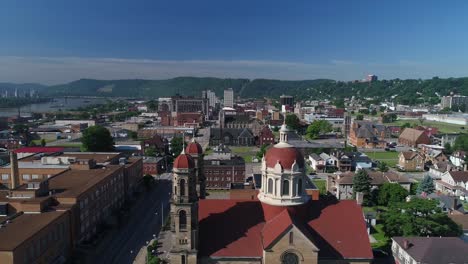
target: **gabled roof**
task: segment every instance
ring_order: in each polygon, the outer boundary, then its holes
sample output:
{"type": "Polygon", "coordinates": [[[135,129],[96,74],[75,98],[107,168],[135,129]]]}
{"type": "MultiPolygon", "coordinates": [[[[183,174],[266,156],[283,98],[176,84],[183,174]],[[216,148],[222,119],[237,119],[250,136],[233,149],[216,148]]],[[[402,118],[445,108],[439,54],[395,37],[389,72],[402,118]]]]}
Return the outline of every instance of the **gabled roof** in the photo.
{"type": "Polygon", "coordinates": [[[52,153],[63,152],[65,148],[61,147],[22,147],[24,148],[20,148],[13,151],[16,153],[52,153]]]}
{"type": "Polygon", "coordinates": [[[406,152],[401,152],[401,153],[405,159],[406,160],[411,160],[418,156],[419,154],[418,152],[412,151],[404,151],[406,152]]]}
{"type": "Polygon", "coordinates": [[[266,223],[263,228],[262,232],[263,244],[263,248],[269,248],[277,239],[281,235],[287,230],[291,228],[293,224],[293,221],[287,209],[285,209],[278,215],[266,223]]]}
{"type": "Polygon", "coordinates": [[[464,182],[464,183],[468,182],[468,171],[450,171],[448,172],[455,182],[464,182]]]}
{"type": "Polygon", "coordinates": [[[419,130],[411,128],[405,128],[402,133],[401,133],[399,138],[401,139],[405,139],[411,142],[416,142],[422,135],[426,135],[424,133],[424,130],[419,130]]]}
{"type": "Polygon", "coordinates": [[[452,263],[467,263],[467,258],[468,244],[463,242],[460,238],[456,237],[393,237],[392,239],[409,254],[416,262],[429,264],[452,263]],[[408,243],[408,248],[404,249],[404,243],[405,239],[408,243]]]}

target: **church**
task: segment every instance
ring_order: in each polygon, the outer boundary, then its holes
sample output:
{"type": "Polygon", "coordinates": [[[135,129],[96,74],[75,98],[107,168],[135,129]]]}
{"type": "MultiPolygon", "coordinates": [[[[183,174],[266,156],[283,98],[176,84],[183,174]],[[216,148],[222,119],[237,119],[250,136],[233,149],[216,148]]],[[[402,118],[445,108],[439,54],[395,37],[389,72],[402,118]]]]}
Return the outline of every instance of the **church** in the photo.
{"type": "Polygon", "coordinates": [[[203,170],[201,166],[203,157],[202,147],[193,140],[174,161],[173,174],[173,194],[171,206],[171,220],[172,248],[170,252],[170,263],[177,264],[217,263],[262,264],[367,263],[371,263],[373,256],[361,207],[353,200],[338,201],[333,198],[313,199],[306,191],[305,161],[302,155],[295,147],[288,143],[288,128],[284,124],[280,130],[280,142],[268,149],[262,160],[261,186],[255,199],[245,200],[221,200],[203,199],[205,195],[203,170]]]}

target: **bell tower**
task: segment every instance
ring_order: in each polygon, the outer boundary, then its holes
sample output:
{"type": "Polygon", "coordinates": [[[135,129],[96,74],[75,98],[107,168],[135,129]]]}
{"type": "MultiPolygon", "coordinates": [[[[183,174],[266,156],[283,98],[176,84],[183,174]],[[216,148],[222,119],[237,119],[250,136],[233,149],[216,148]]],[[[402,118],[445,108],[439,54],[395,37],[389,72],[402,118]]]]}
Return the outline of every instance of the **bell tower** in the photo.
{"type": "Polygon", "coordinates": [[[172,243],[172,247],[170,251],[170,263],[179,264],[197,264],[198,234],[198,200],[196,188],[196,176],[195,163],[192,157],[183,151],[174,161],[173,176],[173,194],[171,204],[171,221],[172,243]]]}

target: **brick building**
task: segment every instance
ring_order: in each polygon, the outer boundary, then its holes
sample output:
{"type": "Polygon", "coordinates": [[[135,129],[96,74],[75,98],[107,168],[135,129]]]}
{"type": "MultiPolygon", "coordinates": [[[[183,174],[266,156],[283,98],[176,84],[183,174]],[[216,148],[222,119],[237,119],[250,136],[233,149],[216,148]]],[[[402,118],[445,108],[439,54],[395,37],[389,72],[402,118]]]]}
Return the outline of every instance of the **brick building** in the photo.
{"type": "Polygon", "coordinates": [[[424,130],[419,130],[411,128],[405,128],[401,134],[400,135],[398,139],[399,144],[400,144],[411,147],[418,147],[419,144],[430,144],[431,142],[430,138],[427,135],[424,130]]]}

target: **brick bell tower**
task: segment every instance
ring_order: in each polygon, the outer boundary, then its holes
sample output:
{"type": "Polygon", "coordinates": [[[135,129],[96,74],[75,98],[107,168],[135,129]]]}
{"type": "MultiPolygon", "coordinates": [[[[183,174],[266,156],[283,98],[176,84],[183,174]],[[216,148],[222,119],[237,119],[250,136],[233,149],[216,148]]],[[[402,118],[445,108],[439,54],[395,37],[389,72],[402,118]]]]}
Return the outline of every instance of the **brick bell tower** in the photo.
{"type": "Polygon", "coordinates": [[[196,186],[196,176],[195,161],[190,155],[186,154],[184,148],[182,152],[174,161],[173,174],[173,194],[171,204],[171,221],[172,243],[172,247],[170,251],[170,264],[197,264],[198,236],[198,200],[196,186]]]}
{"type": "Polygon", "coordinates": [[[196,182],[196,187],[199,199],[205,199],[206,195],[206,179],[204,174],[203,161],[203,149],[201,145],[197,142],[196,142],[195,138],[192,138],[192,140],[187,146],[185,149],[185,153],[189,154],[194,160],[195,164],[196,182]]]}

